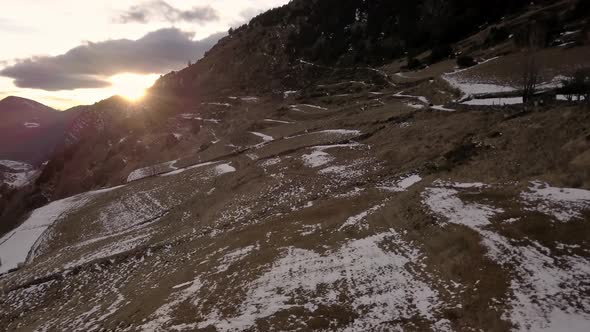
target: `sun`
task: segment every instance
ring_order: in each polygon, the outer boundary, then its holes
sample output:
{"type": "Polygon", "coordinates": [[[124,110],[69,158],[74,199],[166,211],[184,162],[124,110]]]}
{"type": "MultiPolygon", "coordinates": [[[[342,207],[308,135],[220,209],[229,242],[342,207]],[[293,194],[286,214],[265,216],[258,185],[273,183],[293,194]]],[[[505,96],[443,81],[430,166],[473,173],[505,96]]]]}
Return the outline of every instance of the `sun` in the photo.
{"type": "Polygon", "coordinates": [[[131,101],[137,101],[145,95],[147,89],[152,86],[159,76],[155,74],[143,74],[122,73],[110,77],[110,80],[112,84],[112,88],[114,93],[131,101]]]}

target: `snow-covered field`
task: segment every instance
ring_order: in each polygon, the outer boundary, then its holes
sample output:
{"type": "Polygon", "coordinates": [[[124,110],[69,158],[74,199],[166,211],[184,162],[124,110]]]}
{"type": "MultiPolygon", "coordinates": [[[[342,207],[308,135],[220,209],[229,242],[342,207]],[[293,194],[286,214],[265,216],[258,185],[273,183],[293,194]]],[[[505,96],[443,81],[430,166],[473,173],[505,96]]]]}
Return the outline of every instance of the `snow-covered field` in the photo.
{"type": "Polygon", "coordinates": [[[199,326],[202,327],[212,325],[222,331],[243,330],[252,326],[256,319],[264,318],[293,306],[288,300],[300,292],[306,292],[308,296],[305,302],[296,304],[312,312],[316,310],[322,305],[337,303],[341,289],[336,285],[353,283],[356,285],[350,294],[351,306],[360,316],[344,330],[351,331],[376,329],[391,317],[412,318],[417,316],[431,322],[433,330],[445,331],[448,327],[448,322],[442,319],[437,319],[439,307],[437,292],[430,288],[425,282],[408,272],[408,265],[420,260],[420,253],[399,239],[395,232],[381,234],[347,243],[337,250],[326,255],[320,255],[312,251],[290,247],[281,259],[275,262],[270,270],[250,285],[246,300],[241,305],[238,316],[218,320],[213,316],[199,326]],[[378,245],[385,241],[394,241],[396,252],[386,252],[378,245]],[[321,296],[318,289],[322,285],[326,285],[327,296],[321,296]]]}
{"type": "Polygon", "coordinates": [[[15,171],[26,171],[31,169],[32,165],[23,162],[8,160],[0,160],[0,165],[4,166],[11,169],[15,171]]]}
{"type": "Polygon", "coordinates": [[[472,99],[462,103],[466,105],[489,106],[501,106],[508,105],[523,104],[523,97],[510,97],[508,98],[496,98],[476,99],[472,99]]]}
{"type": "Polygon", "coordinates": [[[115,187],[86,193],[57,201],[51,203],[33,211],[26,221],[17,228],[4,236],[0,240],[0,273],[4,273],[19,266],[27,261],[28,254],[35,250],[35,246],[44,233],[53,223],[62,218],[69,212],[87,203],[95,196],[109,191],[118,189],[120,187],[115,187]]]}
{"type": "MultiPolygon", "coordinates": [[[[582,295],[590,291],[590,285],[583,280],[590,280],[590,259],[575,255],[555,255],[552,250],[533,240],[516,241],[506,237],[493,230],[491,219],[502,213],[503,209],[486,204],[465,202],[457,195],[464,190],[481,190],[481,186],[477,184],[460,185],[442,182],[438,182],[436,186],[428,188],[423,195],[423,202],[432,212],[440,216],[440,224],[450,223],[465,226],[479,233],[482,239],[482,243],[488,251],[488,256],[504,267],[513,269],[511,285],[511,310],[505,313],[505,317],[515,323],[520,331],[590,331],[590,298],[582,295]]],[[[521,195],[526,202],[541,201],[542,205],[535,205],[533,209],[551,215],[561,221],[566,221],[576,217],[576,212],[568,213],[567,209],[587,207],[590,191],[562,188],[554,188],[534,182],[530,192],[525,192],[521,195]],[[546,207],[558,207],[557,211],[546,207]]]]}
{"type": "Polygon", "coordinates": [[[563,222],[567,222],[573,220],[579,220],[583,218],[581,212],[590,209],[590,191],[586,190],[570,188],[559,188],[553,187],[546,183],[536,181],[531,184],[529,191],[520,194],[529,211],[536,211],[550,215],[558,221],[563,222]]]}
{"type": "Polygon", "coordinates": [[[10,169],[10,171],[2,173],[4,178],[0,183],[4,183],[14,188],[19,188],[29,183],[33,180],[39,175],[40,171],[36,169],[31,165],[23,162],[7,160],[0,160],[0,165],[6,167],[10,169]]]}

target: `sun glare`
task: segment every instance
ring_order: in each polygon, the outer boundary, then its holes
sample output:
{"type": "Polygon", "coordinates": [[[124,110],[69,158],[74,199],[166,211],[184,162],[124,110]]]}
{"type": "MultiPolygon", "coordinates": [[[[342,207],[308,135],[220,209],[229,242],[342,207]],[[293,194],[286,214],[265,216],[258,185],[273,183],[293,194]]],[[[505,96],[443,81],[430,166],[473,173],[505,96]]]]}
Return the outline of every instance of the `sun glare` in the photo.
{"type": "Polygon", "coordinates": [[[147,75],[126,73],[113,75],[110,79],[112,83],[112,88],[114,93],[132,101],[136,101],[144,96],[148,88],[151,87],[159,76],[154,74],[147,75]]]}

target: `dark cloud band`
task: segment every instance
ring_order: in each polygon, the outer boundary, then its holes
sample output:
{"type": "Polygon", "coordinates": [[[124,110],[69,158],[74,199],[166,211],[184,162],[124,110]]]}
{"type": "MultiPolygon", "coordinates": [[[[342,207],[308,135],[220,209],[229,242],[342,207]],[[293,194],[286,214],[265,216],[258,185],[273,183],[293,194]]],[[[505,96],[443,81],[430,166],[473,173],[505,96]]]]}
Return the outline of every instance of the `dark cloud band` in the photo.
{"type": "Polygon", "coordinates": [[[117,18],[116,21],[122,23],[146,23],[156,21],[161,21],[173,23],[180,22],[204,23],[218,20],[219,18],[217,11],[210,6],[193,7],[191,10],[180,10],[161,0],[155,0],[131,7],[131,8],[117,18]]]}
{"type": "Polygon", "coordinates": [[[224,34],[216,34],[199,41],[192,41],[193,34],[185,32],[175,28],[169,28],[154,31],[137,40],[120,39],[81,45],[61,55],[36,57],[19,61],[15,64],[0,70],[0,75],[14,79],[14,83],[17,87],[41,89],[50,91],[86,88],[99,88],[109,86],[108,77],[118,73],[124,72],[145,74],[152,73],[164,73],[184,67],[188,61],[193,61],[202,57],[224,34]]]}

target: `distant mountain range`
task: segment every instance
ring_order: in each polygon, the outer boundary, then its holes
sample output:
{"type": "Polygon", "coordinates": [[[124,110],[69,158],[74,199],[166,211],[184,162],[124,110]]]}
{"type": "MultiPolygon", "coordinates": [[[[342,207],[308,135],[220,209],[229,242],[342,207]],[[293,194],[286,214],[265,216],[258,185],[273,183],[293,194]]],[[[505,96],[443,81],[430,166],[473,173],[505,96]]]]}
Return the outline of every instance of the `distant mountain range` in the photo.
{"type": "Polygon", "coordinates": [[[69,123],[78,112],[60,112],[50,107],[29,99],[10,96],[0,101],[0,160],[11,160],[24,162],[35,165],[48,160],[56,145],[62,140],[69,123]]]}

